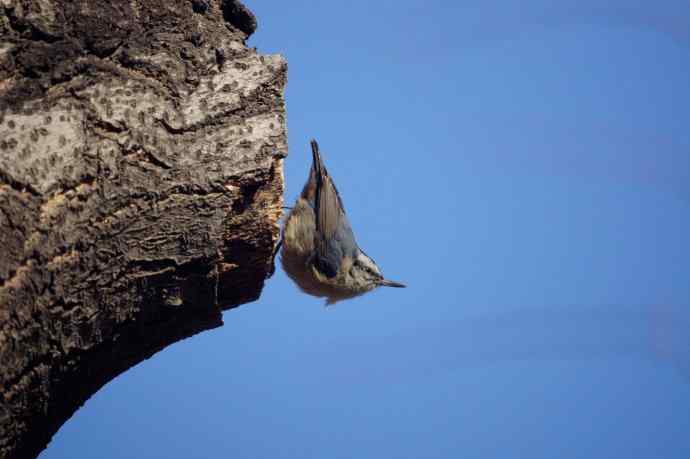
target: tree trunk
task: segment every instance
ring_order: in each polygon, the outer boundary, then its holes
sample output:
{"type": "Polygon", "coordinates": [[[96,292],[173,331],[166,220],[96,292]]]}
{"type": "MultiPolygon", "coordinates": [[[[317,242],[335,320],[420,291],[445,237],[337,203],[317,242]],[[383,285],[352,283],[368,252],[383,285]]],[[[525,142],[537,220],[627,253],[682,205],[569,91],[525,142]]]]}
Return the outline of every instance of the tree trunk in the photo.
{"type": "Polygon", "coordinates": [[[283,188],[282,161],[287,151],[283,92],[287,65],[280,56],[261,56],[244,44],[257,25],[252,14],[236,0],[0,0],[0,311],[0,458],[36,457],[60,426],[97,390],[115,376],[173,342],[222,324],[221,310],[257,299],[272,265],[271,254],[277,239],[283,188]]]}

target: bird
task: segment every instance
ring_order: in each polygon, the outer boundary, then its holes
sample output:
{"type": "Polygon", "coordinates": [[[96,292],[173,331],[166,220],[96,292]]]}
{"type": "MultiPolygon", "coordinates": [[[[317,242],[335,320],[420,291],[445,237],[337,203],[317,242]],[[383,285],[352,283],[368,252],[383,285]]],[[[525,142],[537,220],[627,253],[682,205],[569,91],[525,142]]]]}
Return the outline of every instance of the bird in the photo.
{"type": "Polygon", "coordinates": [[[283,269],[303,292],[313,296],[326,298],[326,305],[331,305],[339,301],[353,298],[371,291],[381,286],[403,288],[403,284],[385,279],[378,265],[358,246],[339,193],[332,178],[326,169],[316,141],[311,139],[312,163],[308,179],[300,195],[286,217],[281,244],[276,249],[276,254],[282,245],[281,260],[283,269]]]}

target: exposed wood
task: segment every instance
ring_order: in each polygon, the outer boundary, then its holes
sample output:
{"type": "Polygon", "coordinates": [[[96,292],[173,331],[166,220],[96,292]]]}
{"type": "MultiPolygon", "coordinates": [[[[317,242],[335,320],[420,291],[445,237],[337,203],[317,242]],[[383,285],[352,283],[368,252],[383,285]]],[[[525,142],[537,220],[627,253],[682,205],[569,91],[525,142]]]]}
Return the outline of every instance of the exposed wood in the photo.
{"type": "Polygon", "coordinates": [[[287,151],[283,92],[287,65],[281,56],[261,56],[244,44],[257,25],[253,15],[236,0],[0,0],[0,348],[0,458],[34,458],[79,406],[110,379],[173,342],[222,324],[221,310],[257,299],[272,263],[271,254],[277,240],[283,188],[282,161],[287,151]]]}

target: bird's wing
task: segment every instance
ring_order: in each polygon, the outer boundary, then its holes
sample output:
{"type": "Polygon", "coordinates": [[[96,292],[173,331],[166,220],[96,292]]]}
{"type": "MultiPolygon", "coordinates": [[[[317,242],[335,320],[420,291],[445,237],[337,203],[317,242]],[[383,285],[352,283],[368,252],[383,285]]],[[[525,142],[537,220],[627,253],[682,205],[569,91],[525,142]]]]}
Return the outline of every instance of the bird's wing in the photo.
{"type": "Polygon", "coordinates": [[[313,139],[311,143],[313,158],[312,166],[316,181],[315,200],[316,231],[315,242],[317,265],[320,271],[328,277],[332,277],[336,275],[340,266],[344,253],[342,245],[343,237],[342,233],[343,229],[351,233],[350,226],[344,213],[342,201],[337,190],[322,161],[317,142],[313,139]]]}

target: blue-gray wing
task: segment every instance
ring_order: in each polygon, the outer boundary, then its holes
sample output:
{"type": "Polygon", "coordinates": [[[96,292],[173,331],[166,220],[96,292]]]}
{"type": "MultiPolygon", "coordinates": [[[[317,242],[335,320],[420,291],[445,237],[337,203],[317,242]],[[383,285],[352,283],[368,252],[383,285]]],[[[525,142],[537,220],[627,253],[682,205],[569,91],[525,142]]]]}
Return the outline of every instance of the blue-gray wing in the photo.
{"type": "Polygon", "coordinates": [[[312,172],[316,183],[314,209],[316,218],[315,251],[315,264],[318,270],[328,277],[333,277],[337,275],[344,257],[356,254],[357,246],[339,194],[323,163],[316,141],[312,140],[311,144],[313,156],[312,172]]]}

